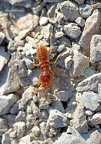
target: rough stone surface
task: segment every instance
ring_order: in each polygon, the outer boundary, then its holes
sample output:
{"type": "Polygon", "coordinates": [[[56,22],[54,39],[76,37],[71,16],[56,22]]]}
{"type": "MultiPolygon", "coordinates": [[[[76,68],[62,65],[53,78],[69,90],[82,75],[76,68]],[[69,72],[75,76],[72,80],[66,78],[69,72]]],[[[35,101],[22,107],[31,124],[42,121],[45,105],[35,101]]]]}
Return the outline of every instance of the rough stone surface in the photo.
{"type": "Polygon", "coordinates": [[[66,127],[68,124],[68,122],[66,116],[62,113],[56,110],[51,110],[50,113],[49,117],[47,121],[47,126],[53,127],[56,128],[66,127]]]}
{"type": "Polygon", "coordinates": [[[83,18],[88,18],[91,14],[93,9],[91,5],[85,4],[83,6],[82,4],[79,8],[80,14],[83,18]]]}
{"type": "Polygon", "coordinates": [[[82,17],[78,17],[75,21],[79,26],[83,27],[85,25],[85,21],[82,17]]]}
{"type": "Polygon", "coordinates": [[[2,136],[2,134],[6,132],[8,129],[8,127],[6,119],[4,119],[0,118],[0,136],[2,136]]]}
{"type": "Polygon", "coordinates": [[[77,6],[77,5],[72,2],[68,1],[63,1],[65,2],[61,3],[61,11],[63,14],[66,20],[70,19],[68,20],[73,21],[78,17],[79,17],[79,10],[77,6]]]}
{"type": "Polygon", "coordinates": [[[10,68],[8,72],[8,68],[5,70],[7,70],[4,76],[5,79],[3,79],[1,84],[0,91],[0,95],[7,94],[13,92],[14,92],[20,88],[20,84],[19,81],[18,76],[14,70],[11,69],[10,68]],[[7,82],[4,82],[5,81],[7,82]]]}
{"type": "Polygon", "coordinates": [[[80,27],[78,27],[78,25],[74,23],[69,23],[69,24],[64,26],[64,30],[67,36],[71,38],[76,39],[80,36],[81,32],[80,27]]]}
{"type": "Polygon", "coordinates": [[[84,107],[81,102],[80,104],[78,104],[76,108],[74,113],[73,114],[73,118],[72,123],[74,128],[76,128],[79,132],[83,133],[87,133],[88,131],[88,127],[85,113],[84,112],[84,107]]]}
{"type": "Polygon", "coordinates": [[[83,4],[85,0],[74,0],[79,4],[83,4]]]}
{"type": "Polygon", "coordinates": [[[88,90],[98,91],[98,83],[101,83],[101,73],[96,73],[98,74],[95,74],[85,79],[78,84],[77,91],[83,92],[84,91],[90,91],[88,90]]]}
{"type": "Polygon", "coordinates": [[[6,95],[0,96],[0,115],[3,115],[9,112],[9,110],[13,104],[17,101],[17,96],[13,94],[9,94],[7,97],[6,95]]]}
{"type": "Polygon", "coordinates": [[[99,112],[95,114],[94,114],[91,119],[91,123],[94,125],[96,125],[101,124],[101,113],[99,112]]]}
{"type": "Polygon", "coordinates": [[[89,66],[89,58],[82,54],[76,50],[74,50],[73,63],[72,67],[70,69],[70,74],[74,75],[76,78],[76,76],[80,76],[84,74],[85,69],[89,66]]]}
{"type": "Polygon", "coordinates": [[[2,32],[0,32],[0,45],[2,43],[5,38],[5,34],[2,32]]]}
{"type": "Polygon", "coordinates": [[[93,63],[101,60],[101,48],[100,50],[101,44],[101,35],[93,35],[92,40],[91,38],[90,49],[90,61],[93,62],[93,63]]]}
{"type": "Polygon", "coordinates": [[[5,65],[8,61],[10,56],[10,54],[5,51],[5,47],[1,46],[0,47],[0,72],[2,70],[5,65]]]}
{"type": "Polygon", "coordinates": [[[67,144],[81,144],[79,143],[84,144],[86,144],[85,141],[80,135],[74,128],[68,127],[70,128],[66,131],[68,132],[62,133],[62,134],[59,138],[59,139],[54,142],[54,144],[58,144],[62,143],[67,144]]]}
{"type": "Polygon", "coordinates": [[[91,16],[87,18],[83,32],[79,41],[80,47],[81,45],[84,49],[86,55],[90,54],[89,53],[90,47],[90,43],[91,39],[94,34],[98,33],[100,24],[100,14],[98,10],[96,10],[98,9],[94,10],[91,16]]]}
{"type": "Polygon", "coordinates": [[[88,109],[94,111],[98,108],[99,105],[98,100],[99,102],[98,95],[96,93],[89,91],[87,92],[83,92],[82,97],[81,95],[81,100],[84,106],[88,109]]]}

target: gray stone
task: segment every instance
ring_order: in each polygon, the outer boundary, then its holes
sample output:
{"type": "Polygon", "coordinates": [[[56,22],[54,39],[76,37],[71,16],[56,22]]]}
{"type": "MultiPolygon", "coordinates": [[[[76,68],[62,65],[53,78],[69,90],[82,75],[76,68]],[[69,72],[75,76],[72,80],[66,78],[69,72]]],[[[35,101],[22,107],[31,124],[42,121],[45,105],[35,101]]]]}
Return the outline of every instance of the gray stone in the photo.
{"type": "Polygon", "coordinates": [[[85,21],[82,17],[78,17],[75,21],[79,26],[84,27],[85,23],[85,21]]]}
{"type": "Polygon", "coordinates": [[[8,115],[4,115],[3,118],[5,118],[7,121],[7,125],[8,123],[9,128],[12,128],[16,121],[15,122],[16,115],[6,114],[8,115]]]}
{"type": "Polygon", "coordinates": [[[79,5],[84,4],[85,0],[75,0],[79,5]]]}
{"type": "Polygon", "coordinates": [[[34,14],[34,15],[30,13],[26,13],[28,14],[25,14],[17,20],[16,25],[16,27],[20,30],[28,30],[29,31],[35,28],[38,24],[39,20],[39,16],[34,14]],[[26,23],[26,21],[27,21],[27,22],[26,23]]]}
{"type": "Polygon", "coordinates": [[[90,62],[92,62],[93,63],[101,60],[101,35],[96,35],[98,34],[94,35],[93,35],[91,40],[90,47],[90,62]]]}
{"type": "Polygon", "coordinates": [[[65,50],[65,45],[60,45],[57,50],[58,52],[62,52],[61,51],[65,50]]]}
{"type": "Polygon", "coordinates": [[[64,17],[62,13],[61,12],[57,12],[57,17],[56,18],[58,23],[61,24],[63,23],[63,19],[64,17]]]}
{"type": "Polygon", "coordinates": [[[89,116],[93,115],[93,112],[89,110],[86,110],[85,113],[88,117],[89,116]]]}
{"type": "Polygon", "coordinates": [[[32,99],[33,95],[34,88],[32,86],[28,86],[30,87],[26,89],[22,95],[21,102],[22,105],[26,105],[29,100],[32,99]]]}
{"type": "Polygon", "coordinates": [[[6,77],[3,81],[5,82],[3,83],[1,83],[0,91],[0,95],[7,94],[13,92],[14,92],[20,88],[20,86],[18,76],[15,71],[14,72],[11,68],[9,71],[7,69],[8,75],[6,72],[6,76],[4,74],[4,77],[6,77]]]}
{"type": "Polygon", "coordinates": [[[95,93],[91,91],[87,91],[89,92],[83,92],[82,97],[81,95],[81,100],[86,109],[88,109],[92,111],[94,111],[98,108],[99,104],[98,101],[99,103],[98,95],[95,93]]]}
{"type": "Polygon", "coordinates": [[[93,35],[99,32],[100,22],[100,14],[98,10],[96,10],[98,9],[94,10],[91,16],[87,18],[84,29],[81,36],[79,41],[79,45],[84,48],[84,53],[87,55],[89,55],[90,47],[90,42],[93,35]]]}
{"type": "Polygon", "coordinates": [[[51,105],[53,108],[63,113],[66,111],[64,109],[62,103],[60,100],[56,100],[58,101],[53,101],[51,105]]]}
{"type": "Polygon", "coordinates": [[[0,47],[0,72],[2,70],[5,65],[8,61],[10,56],[10,54],[5,51],[5,47],[1,46],[0,47]]]}
{"type": "Polygon", "coordinates": [[[84,77],[87,78],[93,75],[94,73],[95,75],[95,71],[92,67],[88,67],[84,72],[84,77]]]}
{"type": "Polygon", "coordinates": [[[10,40],[9,45],[8,43],[8,48],[11,52],[19,50],[19,46],[20,47],[23,49],[20,50],[24,49],[22,47],[24,46],[24,41],[22,40],[16,41],[10,40]]]}
{"type": "Polygon", "coordinates": [[[49,2],[50,3],[54,2],[58,2],[58,0],[42,0],[45,2],[49,2]]]}
{"type": "Polygon", "coordinates": [[[26,115],[24,111],[19,111],[16,117],[16,121],[18,122],[19,121],[25,121],[26,119],[26,115]]]}
{"type": "Polygon", "coordinates": [[[30,30],[26,29],[21,31],[20,31],[16,37],[15,36],[14,40],[17,41],[24,39],[29,31],[30,30]]]}
{"type": "Polygon", "coordinates": [[[101,101],[101,83],[98,83],[98,93],[99,101],[101,101]]]}
{"type": "Polygon", "coordinates": [[[90,138],[89,138],[86,140],[86,144],[96,144],[94,143],[99,144],[101,143],[101,133],[97,130],[96,130],[90,134],[90,138]]]}
{"type": "Polygon", "coordinates": [[[9,29],[9,34],[11,39],[15,38],[18,34],[19,33],[19,29],[13,25],[11,25],[9,29]]]}
{"type": "Polygon", "coordinates": [[[70,23],[66,25],[64,25],[64,31],[68,37],[73,38],[71,39],[76,39],[80,36],[81,32],[80,27],[75,23],[70,23]]]}
{"type": "Polygon", "coordinates": [[[60,32],[56,32],[55,34],[55,38],[61,38],[64,34],[61,30],[60,32]]]}
{"type": "Polygon", "coordinates": [[[70,68],[73,62],[72,56],[68,56],[67,58],[66,56],[65,63],[65,68],[68,69],[70,68]]]}
{"type": "Polygon", "coordinates": [[[19,107],[17,102],[11,107],[10,112],[12,114],[17,114],[18,112],[18,107],[19,107]]]}
{"type": "Polygon", "coordinates": [[[98,91],[98,83],[101,83],[101,73],[96,73],[98,74],[95,74],[85,79],[79,83],[77,89],[76,87],[77,91],[83,92],[84,91],[94,90],[92,91],[98,91]]]}
{"type": "Polygon", "coordinates": [[[59,136],[58,140],[55,141],[54,144],[63,144],[61,143],[68,144],[86,144],[85,141],[78,132],[78,130],[77,132],[74,128],[70,127],[67,129],[67,132],[62,133],[60,137],[59,136]]]}
{"type": "Polygon", "coordinates": [[[30,101],[27,105],[27,109],[26,110],[27,114],[32,114],[34,118],[35,119],[39,118],[41,115],[40,109],[36,106],[38,105],[34,105],[36,104],[32,101],[30,101]]]}
{"type": "Polygon", "coordinates": [[[5,34],[2,32],[0,32],[0,45],[2,43],[5,38],[5,34]]]}
{"type": "Polygon", "coordinates": [[[20,140],[19,144],[26,144],[24,143],[29,144],[31,141],[31,136],[29,135],[25,135],[27,136],[23,136],[20,140]]]}
{"type": "Polygon", "coordinates": [[[4,134],[8,129],[8,127],[6,119],[4,119],[0,118],[0,135],[1,137],[3,133],[4,134]]]}
{"type": "Polygon", "coordinates": [[[26,0],[5,0],[5,2],[8,2],[12,5],[16,4],[14,3],[18,3],[26,0]]]}
{"type": "Polygon", "coordinates": [[[33,69],[34,67],[33,61],[29,60],[31,59],[25,58],[24,60],[26,65],[28,69],[33,69]]]}
{"type": "Polygon", "coordinates": [[[0,96],[0,115],[3,115],[9,112],[9,110],[13,104],[17,101],[18,97],[14,94],[8,94],[10,95],[5,96],[7,95],[0,96]]]}
{"type": "Polygon", "coordinates": [[[31,131],[33,132],[35,137],[38,137],[40,133],[40,128],[38,126],[34,126],[31,131]]]}
{"type": "Polygon", "coordinates": [[[30,47],[35,48],[37,47],[37,43],[36,43],[35,39],[29,36],[28,37],[27,35],[26,40],[30,46],[30,47]]]}
{"type": "Polygon", "coordinates": [[[83,18],[88,18],[91,14],[93,10],[92,6],[87,4],[83,4],[85,5],[81,5],[79,8],[80,14],[83,18]]]}
{"type": "Polygon", "coordinates": [[[88,131],[88,127],[85,113],[84,112],[84,105],[83,107],[82,103],[78,103],[78,104],[73,114],[72,126],[78,130],[79,132],[83,133],[87,133],[88,131]]]}
{"type": "Polygon", "coordinates": [[[40,129],[42,134],[44,138],[46,138],[47,132],[47,126],[46,122],[41,122],[40,125],[40,129]]]}
{"type": "Polygon", "coordinates": [[[50,110],[49,118],[48,118],[47,122],[47,126],[54,127],[55,128],[59,128],[66,127],[68,125],[68,121],[65,115],[57,110],[50,110]]]}
{"type": "Polygon", "coordinates": [[[50,9],[49,9],[47,13],[48,17],[52,18],[53,17],[54,17],[55,12],[56,8],[55,5],[52,5],[50,9]]]}
{"type": "Polygon", "coordinates": [[[62,37],[58,40],[60,40],[60,45],[65,45],[67,47],[71,48],[71,42],[69,38],[62,36],[64,37],[62,37]]]}
{"type": "Polygon", "coordinates": [[[14,127],[14,131],[15,129],[17,133],[17,137],[20,138],[24,136],[25,134],[25,122],[19,121],[21,122],[16,122],[13,127],[14,127]]]}
{"type": "Polygon", "coordinates": [[[6,144],[11,143],[11,141],[9,131],[8,131],[2,135],[2,144],[6,144]]]}
{"type": "Polygon", "coordinates": [[[59,100],[66,102],[64,101],[68,101],[69,97],[69,92],[67,91],[58,91],[57,93],[58,99],[61,99],[59,100]]]}
{"type": "Polygon", "coordinates": [[[70,74],[74,76],[74,77],[83,75],[85,70],[89,65],[89,58],[84,55],[76,50],[74,50],[73,60],[73,64],[71,68],[70,69],[70,74]]]}
{"type": "Polygon", "coordinates": [[[70,1],[65,1],[61,3],[61,5],[60,9],[64,16],[66,20],[74,21],[78,16],[79,18],[79,11],[78,6],[74,3],[70,1]]]}
{"type": "Polygon", "coordinates": [[[94,114],[91,119],[91,123],[92,125],[96,125],[101,124],[101,112],[98,112],[94,114]]]}
{"type": "Polygon", "coordinates": [[[47,25],[42,27],[41,32],[41,33],[45,39],[49,39],[50,37],[50,33],[53,32],[53,26],[51,24],[47,24],[47,25]]]}

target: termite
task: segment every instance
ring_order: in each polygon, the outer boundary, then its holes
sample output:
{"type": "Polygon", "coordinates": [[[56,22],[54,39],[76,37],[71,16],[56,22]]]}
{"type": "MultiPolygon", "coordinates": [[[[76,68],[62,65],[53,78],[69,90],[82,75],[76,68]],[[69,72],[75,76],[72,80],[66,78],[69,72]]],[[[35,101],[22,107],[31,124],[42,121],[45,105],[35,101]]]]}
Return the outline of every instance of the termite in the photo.
{"type": "Polygon", "coordinates": [[[58,55],[58,56],[54,62],[50,62],[49,59],[49,55],[51,54],[52,48],[52,37],[51,39],[52,35],[51,33],[50,36],[50,51],[47,50],[46,46],[45,46],[42,44],[39,45],[36,50],[36,54],[39,62],[38,64],[34,64],[34,66],[40,66],[41,70],[41,73],[39,77],[39,81],[43,89],[44,88],[45,89],[50,87],[51,85],[52,87],[52,73],[53,73],[50,67],[51,64],[55,64],[58,59],[60,55],[58,55]]]}

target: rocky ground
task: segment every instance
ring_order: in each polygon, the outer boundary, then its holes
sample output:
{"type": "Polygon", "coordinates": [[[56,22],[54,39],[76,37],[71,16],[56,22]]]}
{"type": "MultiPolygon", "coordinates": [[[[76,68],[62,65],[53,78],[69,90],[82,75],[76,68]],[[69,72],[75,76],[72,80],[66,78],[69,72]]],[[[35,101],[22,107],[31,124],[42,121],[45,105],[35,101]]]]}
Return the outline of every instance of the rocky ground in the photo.
{"type": "Polygon", "coordinates": [[[100,33],[101,17],[101,5],[100,1],[86,0],[2,0],[0,3],[0,143],[3,144],[76,144],[101,144],[101,37],[100,33]],[[32,63],[38,63],[38,60],[36,56],[36,49],[39,44],[44,44],[49,51],[50,45],[50,33],[52,33],[52,52],[50,55],[50,61],[54,61],[59,54],[60,56],[57,62],[53,65],[51,67],[54,73],[53,78],[53,83],[50,88],[36,91],[39,86],[39,76],[41,71],[39,67],[35,67],[32,63]]]}

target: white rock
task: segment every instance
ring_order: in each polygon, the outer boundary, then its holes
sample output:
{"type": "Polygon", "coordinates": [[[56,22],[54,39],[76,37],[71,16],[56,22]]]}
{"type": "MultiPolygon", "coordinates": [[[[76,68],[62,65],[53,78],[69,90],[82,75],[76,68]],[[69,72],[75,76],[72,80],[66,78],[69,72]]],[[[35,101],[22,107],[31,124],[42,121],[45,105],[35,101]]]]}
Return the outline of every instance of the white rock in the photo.
{"type": "Polygon", "coordinates": [[[94,10],[91,16],[87,18],[84,29],[81,36],[79,41],[79,45],[84,48],[84,53],[87,55],[89,55],[90,47],[90,42],[93,35],[99,32],[100,22],[100,14],[98,10],[96,10],[98,9],[94,10]]]}
{"type": "Polygon", "coordinates": [[[19,137],[20,138],[24,136],[25,134],[25,122],[16,122],[13,127],[14,127],[14,130],[16,130],[18,138],[19,137]]]}
{"type": "MultiPolygon", "coordinates": [[[[1,85],[0,90],[0,95],[7,94],[13,92],[14,92],[20,88],[20,86],[18,76],[15,71],[14,72],[11,68],[8,72],[8,68],[4,68],[6,69],[6,72],[3,76],[3,78],[0,84],[1,85]]],[[[4,71],[5,73],[5,70],[4,71]]]]}
{"type": "Polygon", "coordinates": [[[83,133],[87,133],[88,131],[88,127],[85,113],[84,112],[84,107],[82,103],[78,103],[76,108],[73,114],[73,118],[71,124],[72,122],[73,127],[77,129],[79,132],[83,133]]]}
{"type": "Polygon", "coordinates": [[[101,35],[96,35],[98,34],[94,35],[93,35],[91,40],[90,47],[90,62],[92,62],[93,63],[101,60],[101,35]]]}
{"type": "Polygon", "coordinates": [[[9,110],[13,104],[17,101],[17,96],[13,94],[9,94],[8,96],[2,95],[4,96],[0,96],[0,115],[3,115],[9,112],[9,110]]]}
{"type": "Polygon", "coordinates": [[[87,91],[92,90],[97,92],[98,90],[98,83],[101,83],[101,73],[96,73],[98,74],[95,74],[85,79],[79,83],[77,89],[76,87],[77,91],[82,91],[80,92],[84,91],[87,91]]]}
{"type": "Polygon", "coordinates": [[[18,144],[29,144],[31,142],[30,139],[30,135],[27,135],[25,136],[20,139],[20,143],[18,144]]]}
{"type": "Polygon", "coordinates": [[[6,119],[4,119],[0,118],[0,136],[2,136],[2,134],[6,132],[8,129],[8,127],[6,119]]]}
{"type": "Polygon", "coordinates": [[[53,26],[51,24],[47,24],[47,25],[42,27],[41,32],[41,33],[45,39],[49,39],[51,31],[52,33],[53,31],[53,26]]]}
{"type": "Polygon", "coordinates": [[[35,137],[38,137],[40,133],[40,130],[38,126],[34,126],[36,127],[33,127],[31,131],[33,132],[35,137]]]}
{"type": "Polygon", "coordinates": [[[2,43],[5,38],[5,34],[2,32],[0,32],[0,45],[2,43]]]}
{"type": "Polygon", "coordinates": [[[75,23],[70,23],[66,25],[64,25],[64,31],[68,37],[73,38],[71,39],[76,39],[80,36],[81,32],[80,27],[75,23]]]}
{"type": "Polygon", "coordinates": [[[66,57],[65,62],[65,68],[68,69],[69,69],[73,62],[73,60],[71,56],[67,56],[69,57],[66,57]]]}
{"type": "Polygon", "coordinates": [[[48,119],[47,122],[47,126],[57,128],[66,127],[68,125],[68,121],[65,115],[57,110],[50,110],[50,114],[48,119]]]}
{"type": "Polygon", "coordinates": [[[101,124],[101,112],[97,112],[99,113],[95,113],[92,117],[91,120],[91,122],[93,125],[101,124]]]}
{"type": "Polygon", "coordinates": [[[10,54],[5,51],[5,47],[1,46],[0,47],[0,72],[2,70],[5,65],[8,61],[10,56],[10,54]]]}
{"type": "Polygon", "coordinates": [[[78,132],[77,130],[71,127],[70,126],[67,130],[67,132],[62,133],[61,136],[58,137],[58,140],[55,141],[54,144],[86,144],[84,139],[83,138],[78,132]]]}
{"type": "Polygon", "coordinates": [[[86,109],[88,109],[92,111],[95,111],[98,107],[99,105],[98,101],[99,103],[99,99],[97,94],[91,91],[87,91],[89,92],[83,92],[82,97],[81,95],[81,100],[86,109]]]}
{"type": "Polygon", "coordinates": [[[75,21],[79,26],[83,27],[85,25],[85,21],[82,17],[78,17],[75,21]]]}
{"type": "Polygon", "coordinates": [[[65,1],[61,3],[61,5],[60,9],[64,16],[66,20],[70,19],[68,20],[73,21],[78,17],[79,17],[79,11],[78,6],[74,3],[70,1],[65,1]]]}
{"type": "Polygon", "coordinates": [[[83,4],[85,5],[81,5],[79,8],[80,14],[83,18],[88,18],[91,14],[93,10],[92,6],[87,4],[83,4]]]}
{"type": "Polygon", "coordinates": [[[48,23],[48,18],[46,17],[41,17],[39,22],[40,26],[44,25],[48,23]]]}
{"type": "Polygon", "coordinates": [[[89,58],[82,54],[76,50],[74,50],[73,60],[73,64],[71,68],[70,69],[70,74],[74,75],[76,78],[76,76],[80,76],[84,74],[85,69],[89,66],[89,58]]]}

